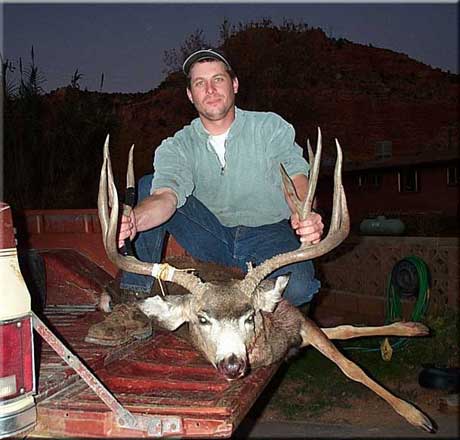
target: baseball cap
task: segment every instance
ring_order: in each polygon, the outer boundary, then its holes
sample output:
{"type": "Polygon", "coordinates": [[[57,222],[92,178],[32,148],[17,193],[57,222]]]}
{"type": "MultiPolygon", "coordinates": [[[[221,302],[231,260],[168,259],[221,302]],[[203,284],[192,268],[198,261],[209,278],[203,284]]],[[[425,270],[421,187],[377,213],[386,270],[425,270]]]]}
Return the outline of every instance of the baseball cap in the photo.
{"type": "Polygon", "coordinates": [[[231,66],[224,56],[213,49],[201,49],[196,51],[187,57],[183,64],[183,72],[188,76],[190,69],[194,63],[200,60],[207,59],[214,59],[218,60],[222,62],[231,70],[231,66]]]}

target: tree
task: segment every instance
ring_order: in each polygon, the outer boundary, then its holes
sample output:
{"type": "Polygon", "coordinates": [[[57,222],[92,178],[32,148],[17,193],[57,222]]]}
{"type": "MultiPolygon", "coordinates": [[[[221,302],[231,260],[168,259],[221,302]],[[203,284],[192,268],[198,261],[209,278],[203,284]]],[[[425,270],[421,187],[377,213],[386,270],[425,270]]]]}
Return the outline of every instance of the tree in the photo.
{"type": "Polygon", "coordinates": [[[34,49],[32,45],[31,52],[31,60],[28,66],[24,70],[22,64],[22,60],[20,57],[19,63],[20,77],[19,94],[22,96],[38,96],[44,92],[42,86],[46,81],[46,80],[43,74],[35,63],[34,49]]]}
{"type": "MultiPolygon", "coordinates": [[[[81,208],[95,205],[97,190],[97,176],[100,165],[100,148],[107,133],[115,129],[116,123],[111,100],[104,95],[79,91],[79,82],[82,76],[76,68],[68,87],[61,89],[51,100],[43,94],[42,84],[46,81],[36,62],[32,47],[30,62],[25,69],[19,60],[20,81],[17,92],[4,102],[4,136],[5,178],[4,199],[16,209],[27,208],[81,208]]],[[[4,83],[12,63],[2,59],[2,78],[4,83]]]]}
{"type": "Polygon", "coordinates": [[[74,73],[71,79],[70,86],[72,88],[80,89],[80,85],[79,82],[84,75],[82,73],[78,72],[78,68],[77,68],[74,73]]]}
{"type": "Polygon", "coordinates": [[[17,91],[17,87],[14,81],[9,78],[9,74],[14,72],[15,68],[11,60],[7,59],[9,58],[4,59],[0,53],[1,71],[1,87],[3,95],[2,96],[4,100],[7,100],[14,96],[17,91]]]}
{"type": "Polygon", "coordinates": [[[210,45],[205,38],[201,29],[196,29],[193,33],[186,38],[184,42],[178,50],[174,48],[169,50],[164,50],[163,62],[167,67],[163,71],[164,73],[169,74],[181,70],[184,61],[190,54],[197,50],[210,47],[210,45]]]}

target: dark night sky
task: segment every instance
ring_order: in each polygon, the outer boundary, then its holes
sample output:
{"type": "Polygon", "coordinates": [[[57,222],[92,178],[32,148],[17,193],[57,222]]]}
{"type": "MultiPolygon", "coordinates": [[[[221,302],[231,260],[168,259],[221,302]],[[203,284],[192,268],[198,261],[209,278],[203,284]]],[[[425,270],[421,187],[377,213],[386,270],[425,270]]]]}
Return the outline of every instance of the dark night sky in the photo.
{"type": "Polygon", "coordinates": [[[61,3],[41,4],[6,3],[3,7],[3,56],[18,64],[19,56],[26,65],[30,60],[30,48],[34,46],[36,62],[46,79],[43,88],[47,91],[69,84],[71,76],[77,68],[84,76],[80,84],[90,90],[98,90],[102,71],[105,77],[103,92],[144,92],[155,88],[164,77],[163,55],[165,50],[179,48],[187,36],[197,29],[203,29],[206,39],[215,45],[218,41],[219,28],[226,17],[232,25],[270,17],[275,24],[281,24],[284,18],[322,28],[330,36],[337,38],[343,37],[353,42],[372,45],[408,54],[412,58],[432,66],[458,73],[458,5],[452,1],[435,4],[393,3],[380,4],[366,3],[344,4],[293,3],[289,4],[257,2],[242,4],[228,2],[198,3],[126,3],[72,4],[61,3]]]}

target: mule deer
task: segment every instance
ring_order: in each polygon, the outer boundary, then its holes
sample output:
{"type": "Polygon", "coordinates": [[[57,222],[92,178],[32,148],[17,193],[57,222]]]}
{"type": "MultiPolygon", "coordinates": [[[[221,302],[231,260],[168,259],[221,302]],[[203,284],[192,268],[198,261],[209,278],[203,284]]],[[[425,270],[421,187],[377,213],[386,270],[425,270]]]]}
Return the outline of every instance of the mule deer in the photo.
{"type": "MultiPolygon", "coordinates": [[[[248,264],[248,272],[244,279],[221,282],[203,282],[193,271],[177,269],[168,264],[148,263],[142,262],[131,256],[122,256],[117,249],[118,200],[111,167],[107,138],[104,148],[104,157],[99,186],[98,206],[104,245],[108,256],[115,265],[125,271],[148,275],[180,285],[191,293],[182,295],[155,296],[139,302],[138,306],[148,316],[154,318],[167,329],[173,331],[187,321],[193,343],[228,381],[241,378],[251,369],[271,364],[284,358],[290,349],[311,345],[335,363],[346,376],[365,385],[386,401],[398,413],[410,423],[427,431],[434,432],[434,428],[429,418],[409,403],[393,395],[366,375],[363,370],[347,358],[331,343],[330,339],[346,339],[364,336],[386,335],[393,336],[423,336],[428,334],[428,330],[423,324],[412,322],[399,322],[389,325],[373,327],[356,327],[345,325],[332,328],[320,328],[311,320],[304,317],[300,311],[281,297],[289,276],[280,276],[275,281],[264,278],[278,268],[288,264],[318,257],[338,246],[349,234],[349,218],[345,193],[341,181],[342,151],[336,139],[337,157],[334,174],[334,188],[332,217],[329,231],[326,237],[316,245],[302,243],[297,250],[275,256],[256,267],[248,264]]],[[[308,193],[304,203],[299,200],[290,179],[281,166],[285,192],[296,208],[301,219],[306,217],[311,209],[317,183],[321,150],[321,134],[319,130],[316,157],[308,143],[308,148],[312,169],[308,193]]],[[[133,163],[130,157],[127,174],[133,176],[133,163]]]]}

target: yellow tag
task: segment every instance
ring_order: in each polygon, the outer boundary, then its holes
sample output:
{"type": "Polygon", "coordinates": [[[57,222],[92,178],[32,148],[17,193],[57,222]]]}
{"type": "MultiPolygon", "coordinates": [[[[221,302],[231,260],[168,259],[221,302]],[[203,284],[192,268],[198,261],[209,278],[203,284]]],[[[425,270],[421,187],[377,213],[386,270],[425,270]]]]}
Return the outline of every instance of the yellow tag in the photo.
{"type": "Polygon", "coordinates": [[[390,343],[388,338],[385,338],[383,342],[381,343],[380,348],[382,359],[389,362],[392,358],[393,350],[390,343]]]}

